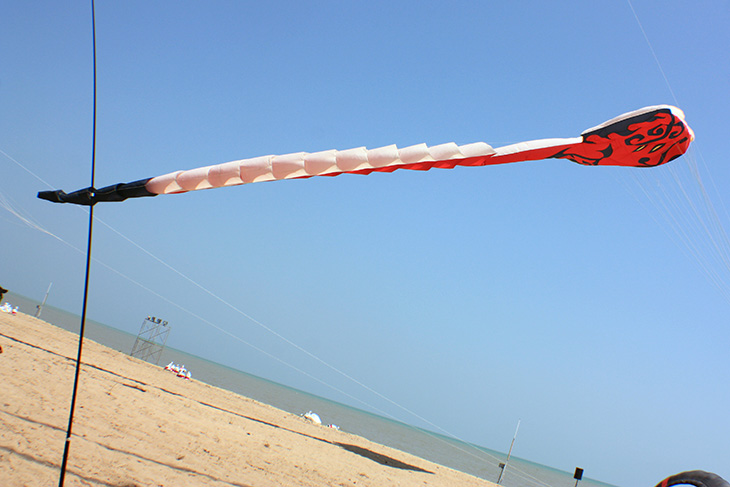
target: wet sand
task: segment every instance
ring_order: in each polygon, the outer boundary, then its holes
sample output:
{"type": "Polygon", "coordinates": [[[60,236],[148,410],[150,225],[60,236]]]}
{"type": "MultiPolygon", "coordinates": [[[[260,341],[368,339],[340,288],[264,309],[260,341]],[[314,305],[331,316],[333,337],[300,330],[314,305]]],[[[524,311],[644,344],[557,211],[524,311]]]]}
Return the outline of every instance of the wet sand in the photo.
{"type": "MultiPolygon", "coordinates": [[[[494,484],[359,437],[312,423],[300,417],[225,390],[193,380],[188,381],[160,368],[86,339],[84,345],[79,388],[65,486],[238,486],[490,486],[494,484]]],[[[78,336],[25,314],[12,315],[0,312],[0,483],[4,486],[35,486],[58,485],[73,385],[78,336]]]]}

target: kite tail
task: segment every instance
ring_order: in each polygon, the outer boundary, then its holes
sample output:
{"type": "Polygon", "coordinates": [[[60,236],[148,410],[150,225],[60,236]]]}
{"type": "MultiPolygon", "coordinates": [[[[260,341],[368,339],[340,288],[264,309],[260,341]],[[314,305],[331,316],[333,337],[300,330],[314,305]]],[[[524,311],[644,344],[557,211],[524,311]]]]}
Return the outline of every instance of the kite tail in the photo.
{"type": "Polygon", "coordinates": [[[129,183],[122,183],[109,186],[100,189],[96,189],[92,187],[83,189],[70,193],[66,193],[62,190],[48,191],[43,191],[38,193],[38,198],[57,203],[70,203],[87,206],[91,206],[99,202],[123,201],[129,198],[155,196],[157,194],[149,192],[146,188],[146,184],[151,178],[147,178],[129,183]]]}

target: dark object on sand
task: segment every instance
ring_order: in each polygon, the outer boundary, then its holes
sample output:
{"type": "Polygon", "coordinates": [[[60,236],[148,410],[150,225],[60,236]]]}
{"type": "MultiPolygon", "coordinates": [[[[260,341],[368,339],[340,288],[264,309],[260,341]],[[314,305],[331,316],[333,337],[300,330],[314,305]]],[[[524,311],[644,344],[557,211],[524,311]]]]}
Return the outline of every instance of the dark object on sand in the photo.
{"type": "Polygon", "coordinates": [[[656,487],[666,487],[678,485],[691,485],[697,487],[730,487],[730,484],[721,477],[715,474],[698,470],[679,473],[669,477],[660,482],[656,487]]]}

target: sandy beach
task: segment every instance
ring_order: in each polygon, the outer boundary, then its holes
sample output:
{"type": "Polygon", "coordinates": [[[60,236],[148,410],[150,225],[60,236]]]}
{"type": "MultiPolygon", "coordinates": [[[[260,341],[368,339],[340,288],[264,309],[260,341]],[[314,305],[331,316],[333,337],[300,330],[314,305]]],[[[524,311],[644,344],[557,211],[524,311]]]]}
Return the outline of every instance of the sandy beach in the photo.
{"type": "MultiPolygon", "coordinates": [[[[80,384],[65,485],[72,486],[330,486],[490,486],[494,484],[356,436],[312,423],[300,417],[225,390],[196,381],[183,380],[160,368],[86,339],[84,343],[80,384]]],[[[0,484],[4,486],[47,486],[58,485],[74,376],[78,336],[28,315],[0,313],[0,484]]]]}

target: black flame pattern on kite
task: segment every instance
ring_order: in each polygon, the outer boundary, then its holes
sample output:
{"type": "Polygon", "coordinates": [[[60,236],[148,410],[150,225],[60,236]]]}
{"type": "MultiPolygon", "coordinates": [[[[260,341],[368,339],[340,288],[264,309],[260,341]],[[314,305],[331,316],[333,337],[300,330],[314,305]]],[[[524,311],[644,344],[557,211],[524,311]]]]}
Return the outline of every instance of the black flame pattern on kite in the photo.
{"type": "Polygon", "coordinates": [[[635,116],[583,134],[583,142],[562,150],[551,157],[556,158],[565,158],[584,165],[616,165],[640,167],[653,167],[669,162],[683,154],[691,141],[692,135],[686,124],[668,109],[662,109],[635,116]]]}

